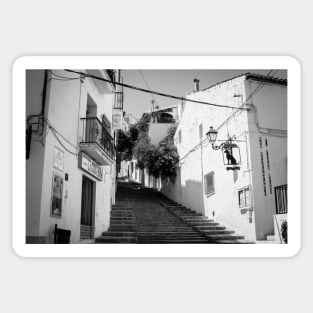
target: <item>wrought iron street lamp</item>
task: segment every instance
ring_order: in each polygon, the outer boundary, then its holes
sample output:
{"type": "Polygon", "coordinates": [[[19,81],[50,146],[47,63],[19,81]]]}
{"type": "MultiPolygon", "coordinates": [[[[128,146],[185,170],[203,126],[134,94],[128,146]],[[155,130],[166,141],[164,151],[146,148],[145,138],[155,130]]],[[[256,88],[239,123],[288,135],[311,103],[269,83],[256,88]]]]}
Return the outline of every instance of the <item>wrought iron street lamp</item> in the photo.
{"type": "Polygon", "coordinates": [[[235,137],[230,137],[219,145],[217,147],[215,144],[217,137],[218,132],[211,126],[209,130],[206,135],[207,135],[208,140],[211,144],[213,150],[217,150],[222,149],[224,165],[227,165],[226,169],[229,170],[238,170],[241,168],[237,165],[241,164],[241,159],[240,150],[237,144],[233,143],[232,141],[233,141],[235,137]]]}
{"type": "Polygon", "coordinates": [[[215,144],[217,137],[218,132],[211,126],[208,132],[206,133],[209,143],[211,143],[212,147],[214,150],[218,150],[221,149],[224,144],[223,142],[221,145],[217,146],[215,144]]]}

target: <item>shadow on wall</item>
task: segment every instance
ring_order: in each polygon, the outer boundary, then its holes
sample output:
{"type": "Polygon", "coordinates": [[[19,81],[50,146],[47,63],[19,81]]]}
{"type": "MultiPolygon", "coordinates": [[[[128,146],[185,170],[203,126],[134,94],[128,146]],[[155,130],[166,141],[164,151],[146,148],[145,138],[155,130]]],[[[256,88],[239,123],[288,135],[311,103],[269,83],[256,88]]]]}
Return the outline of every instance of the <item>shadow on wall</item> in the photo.
{"type": "Polygon", "coordinates": [[[162,184],[161,192],[170,199],[184,206],[204,215],[205,215],[204,203],[203,192],[203,186],[202,181],[187,180],[183,187],[177,180],[174,185],[170,182],[163,181],[162,184]]]}
{"type": "Polygon", "coordinates": [[[205,215],[204,201],[203,194],[204,194],[202,181],[186,180],[185,182],[185,186],[181,186],[181,201],[183,205],[189,208],[194,210],[199,213],[205,215]]]}

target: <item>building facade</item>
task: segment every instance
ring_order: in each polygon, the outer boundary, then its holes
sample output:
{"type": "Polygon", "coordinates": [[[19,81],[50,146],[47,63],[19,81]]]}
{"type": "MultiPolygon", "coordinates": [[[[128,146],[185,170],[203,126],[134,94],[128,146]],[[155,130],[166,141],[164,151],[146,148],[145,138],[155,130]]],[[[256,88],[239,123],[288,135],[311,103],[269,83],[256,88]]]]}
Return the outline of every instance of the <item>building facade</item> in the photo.
{"type": "Polygon", "coordinates": [[[175,136],[175,140],[180,158],[180,164],[177,170],[177,178],[174,184],[167,181],[162,182],[162,192],[170,198],[245,235],[246,239],[257,240],[265,240],[274,234],[274,228],[277,219],[276,214],[287,213],[287,80],[247,73],[222,82],[201,91],[197,88],[187,98],[200,101],[232,107],[233,108],[211,106],[186,101],[179,106],[180,121],[175,136]],[[215,150],[209,142],[206,135],[211,126],[218,132],[217,139],[214,144],[215,150]],[[223,149],[222,143],[228,142],[229,137],[233,139],[231,148],[223,149]],[[232,151],[235,158],[234,166],[230,162],[229,151],[232,151]],[[220,145],[220,149],[215,148],[220,145]]]}
{"type": "Polygon", "coordinates": [[[26,70],[26,140],[27,144],[26,173],[26,243],[51,243],[55,241],[56,228],[70,231],[69,243],[81,243],[92,239],[98,236],[109,227],[111,205],[115,202],[115,152],[112,125],[112,107],[114,106],[116,89],[114,83],[116,72],[112,70],[80,70],[81,75],[72,73],[62,70],[26,70]],[[110,83],[89,78],[89,74],[113,81],[110,83]]]}

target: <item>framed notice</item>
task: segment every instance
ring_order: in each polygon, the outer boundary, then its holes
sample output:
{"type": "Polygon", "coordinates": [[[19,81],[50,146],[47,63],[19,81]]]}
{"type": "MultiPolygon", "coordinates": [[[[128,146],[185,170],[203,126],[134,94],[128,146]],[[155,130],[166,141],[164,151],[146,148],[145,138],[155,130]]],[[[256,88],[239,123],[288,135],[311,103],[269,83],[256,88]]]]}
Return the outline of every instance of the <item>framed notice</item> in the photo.
{"type": "Polygon", "coordinates": [[[112,116],[113,128],[114,130],[118,129],[122,129],[123,114],[123,110],[119,109],[113,109],[112,116]]]}
{"type": "Polygon", "coordinates": [[[62,216],[62,204],[63,188],[64,180],[63,182],[63,177],[59,174],[55,172],[53,173],[52,190],[51,209],[51,216],[60,217],[62,216]]]}
{"type": "Polygon", "coordinates": [[[53,164],[54,168],[59,169],[57,170],[63,171],[64,167],[64,152],[59,149],[56,147],[54,147],[53,164]]]}

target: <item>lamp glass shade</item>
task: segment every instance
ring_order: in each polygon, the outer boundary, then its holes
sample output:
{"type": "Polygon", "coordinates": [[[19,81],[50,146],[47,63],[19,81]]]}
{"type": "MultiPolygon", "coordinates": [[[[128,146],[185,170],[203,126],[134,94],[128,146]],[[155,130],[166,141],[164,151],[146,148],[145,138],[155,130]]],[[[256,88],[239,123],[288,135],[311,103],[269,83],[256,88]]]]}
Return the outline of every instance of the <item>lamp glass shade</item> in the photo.
{"type": "Polygon", "coordinates": [[[218,132],[215,130],[214,130],[212,126],[211,126],[209,131],[207,133],[207,135],[206,133],[208,139],[210,143],[214,143],[216,141],[218,132]]]}

